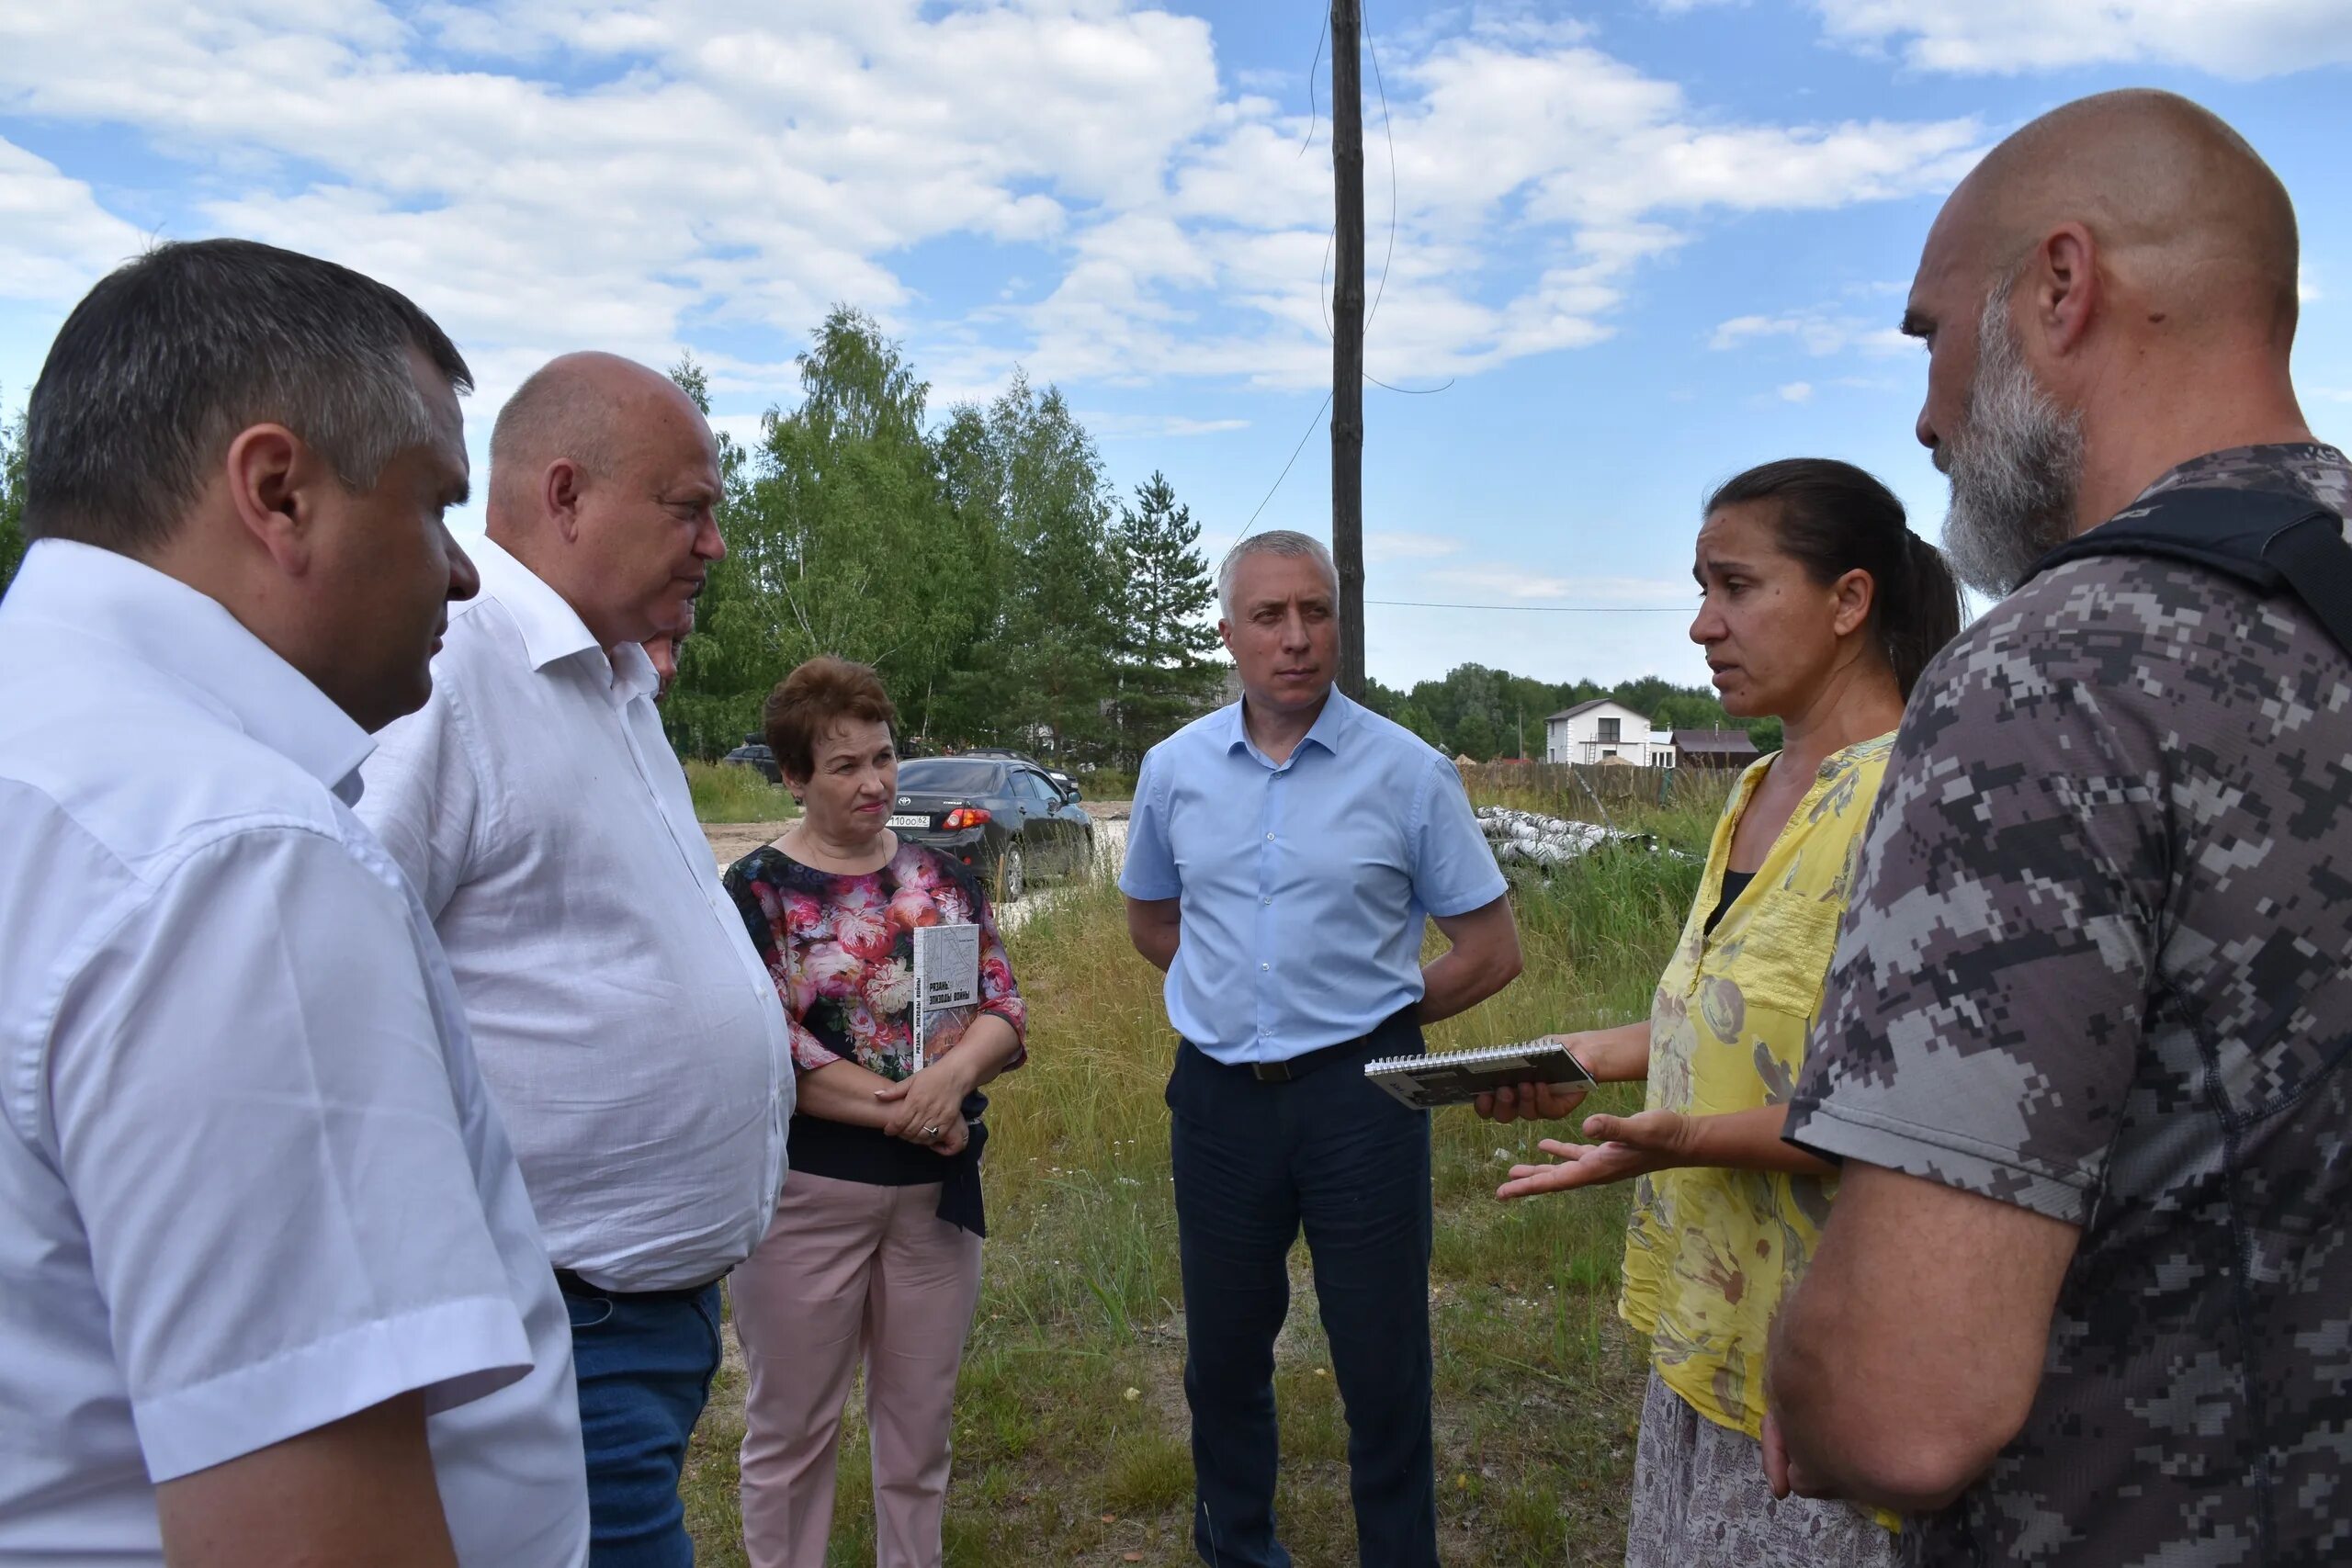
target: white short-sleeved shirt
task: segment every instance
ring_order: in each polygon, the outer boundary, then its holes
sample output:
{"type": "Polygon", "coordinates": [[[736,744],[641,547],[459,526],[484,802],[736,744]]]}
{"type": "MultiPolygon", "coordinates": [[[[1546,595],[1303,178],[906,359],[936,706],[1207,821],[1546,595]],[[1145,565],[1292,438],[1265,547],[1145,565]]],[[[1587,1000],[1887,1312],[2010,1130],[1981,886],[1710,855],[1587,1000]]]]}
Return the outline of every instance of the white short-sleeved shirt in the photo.
{"type": "Polygon", "coordinates": [[[369,739],[318,690],[208,597],[126,557],[62,541],[34,544],[0,608],[0,1562],[156,1565],[162,1561],[153,1485],[222,1463],[412,1391],[426,1390],[435,1476],[461,1562],[489,1568],[577,1564],[587,1555],[586,1483],[567,1322],[508,1143],[478,1075],[460,1003],[424,911],[394,863],[348,808],[369,739]]]}
{"type": "Polygon", "coordinates": [[[488,539],[472,547],[482,591],[453,612],[427,705],[380,733],[358,810],[418,887],[458,977],[486,1078],[511,1134],[551,1258],[599,1286],[626,1292],[675,1289],[712,1280],[746,1257],[766,1233],[781,1182],[794,1087],[782,1004],[728,894],[652,701],[657,678],[641,648],[626,644],[610,659],[574,610],[513,555],[488,539]]]}

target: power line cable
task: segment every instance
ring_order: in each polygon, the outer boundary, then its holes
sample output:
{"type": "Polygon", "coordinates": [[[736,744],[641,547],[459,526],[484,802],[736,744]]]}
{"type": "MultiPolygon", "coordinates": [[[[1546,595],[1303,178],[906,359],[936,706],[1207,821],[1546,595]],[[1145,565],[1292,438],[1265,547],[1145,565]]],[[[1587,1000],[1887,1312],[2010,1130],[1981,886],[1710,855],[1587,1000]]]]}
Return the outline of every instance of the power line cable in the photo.
{"type": "MultiPolygon", "coordinates": [[[[1373,321],[1376,318],[1393,257],[1399,220],[1397,163],[1393,130],[1393,117],[1385,91],[1385,81],[1378,57],[1376,43],[1366,9],[1359,6],[1363,35],[1374,69],[1376,85],[1382,107],[1384,132],[1387,144],[1390,166],[1391,218],[1381,276],[1367,314],[1364,328],[1367,338],[1373,321]]],[[[1457,378],[1452,376],[1436,388],[1408,389],[1392,385],[1365,371],[1363,378],[1385,389],[1407,395],[1432,395],[1453,388],[1457,378]]]]}
{"type": "MultiPolygon", "coordinates": [[[[1363,39],[1373,59],[1383,111],[1384,134],[1387,141],[1390,164],[1391,213],[1381,273],[1365,317],[1363,331],[1366,342],[1385,293],[1385,281],[1390,273],[1399,223],[1400,204],[1392,116],[1385,93],[1385,81],[1369,20],[1362,21],[1363,39]]],[[[1336,330],[1330,313],[1330,302],[1326,288],[1336,235],[1336,228],[1327,231],[1327,248],[1318,271],[1318,301],[1326,324],[1327,337],[1335,336],[1336,330]]],[[[1430,396],[1451,389],[1459,378],[1450,377],[1435,388],[1409,389],[1394,385],[1366,371],[1359,371],[1364,381],[1402,395],[1430,396]]]]}
{"type": "MultiPolygon", "coordinates": [[[[1379,307],[1392,264],[1399,220],[1400,202],[1392,116],[1368,18],[1362,22],[1363,34],[1373,59],[1390,162],[1391,214],[1383,267],[1364,321],[1367,333],[1379,307]]],[[[1240,532],[1247,536],[1322,422],[1334,395],[1329,391],[1283,468],[1240,532]]],[[[1296,156],[1303,156],[1320,118],[1315,93],[1316,78],[1329,28],[1329,13],[1327,6],[1309,71],[1310,122],[1296,156]]],[[[1317,299],[1326,321],[1327,338],[1335,335],[1326,288],[1336,228],[1327,232],[1327,248],[1318,275],[1317,299]]],[[[1450,377],[1439,386],[1423,389],[1402,389],[1364,372],[1363,378],[1385,389],[1406,395],[1433,395],[1453,388],[1457,378],[1450,377]]]]}
{"type": "Polygon", "coordinates": [[[1295,156],[1302,156],[1311,141],[1313,132],[1319,120],[1319,114],[1315,95],[1316,73],[1319,67],[1324,41],[1329,36],[1329,15],[1328,6],[1324,11],[1314,58],[1310,64],[1308,82],[1310,96],[1310,124],[1295,156]]]}
{"type": "Polygon", "coordinates": [[[1436,602],[1367,600],[1365,604],[1394,607],[1416,607],[1478,611],[1522,611],[1544,613],[1600,614],[1660,614],[1690,615],[1694,607],[1683,605],[1647,606],[1518,604],[1487,604],[1436,602]]]}
{"type": "Polygon", "coordinates": [[[1246,537],[1250,533],[1257,519],[1288,474],[1307,441],[1320,425],[1334,394],[1328,391],[1325,399],[1280,473],[1247,522],[1240,535],[1246,537]]]}

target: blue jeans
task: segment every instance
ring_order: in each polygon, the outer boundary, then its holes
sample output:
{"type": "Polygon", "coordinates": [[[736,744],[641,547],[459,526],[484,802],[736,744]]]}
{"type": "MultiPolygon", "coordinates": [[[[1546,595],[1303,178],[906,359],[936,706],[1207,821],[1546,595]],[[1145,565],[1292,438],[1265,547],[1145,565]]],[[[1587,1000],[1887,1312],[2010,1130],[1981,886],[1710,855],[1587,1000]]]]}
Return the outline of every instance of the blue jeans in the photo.
{"type": "Polygon", "coordinates": [[[1364,1080],[1363,1060],[1419,1051],[1419,1034],[1408,1017],[1377,1029],[1362,1046],[1293,1083],[1266,1083],[1182,1045],[1167,1092],[1187,1337],[1186,1384],[1196,1482],[1195,1543],[1203,1561],[1225,1568],[1285,1568],[1292,1559],[1276,1538],[1272,1504],[1279,1460],[1272,1348],[1290,1304],[1286,1256],[1303,1229],[1349,1432],[1350,1479],[1361,1561],[1368,1568],[1436,1568],[1428,1283],[1432,1232],[1429,1119],[1364,1080]]]}
{"type": "Polygon", "coordinates": [[[684,1527],[679,1483],[688,1439],[704,1408],[721,1355],[719,1285],[714,1283],[693,1294],[588,1295],[567,1292],[587,1465],[591,1523],[591,1568],[692,1568],[695,1551],[684,1527]]]}

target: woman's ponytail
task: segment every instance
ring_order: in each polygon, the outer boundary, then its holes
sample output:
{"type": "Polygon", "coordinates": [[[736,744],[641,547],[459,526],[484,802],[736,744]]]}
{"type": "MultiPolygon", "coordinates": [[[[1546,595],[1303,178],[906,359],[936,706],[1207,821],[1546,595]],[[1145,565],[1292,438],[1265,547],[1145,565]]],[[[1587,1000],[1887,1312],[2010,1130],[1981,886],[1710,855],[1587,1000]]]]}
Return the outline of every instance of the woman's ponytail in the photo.
{"type": "Polygon", "coordinates": [[[1883,584],[1878,617],[1882,644],[1903,696],[1906,702],[1928,664],[1960,631],[1961,601],[1957,582],[1941,551],[1905,527],[1903,533],[1899,592],[1889,596],[1883,584]]]}

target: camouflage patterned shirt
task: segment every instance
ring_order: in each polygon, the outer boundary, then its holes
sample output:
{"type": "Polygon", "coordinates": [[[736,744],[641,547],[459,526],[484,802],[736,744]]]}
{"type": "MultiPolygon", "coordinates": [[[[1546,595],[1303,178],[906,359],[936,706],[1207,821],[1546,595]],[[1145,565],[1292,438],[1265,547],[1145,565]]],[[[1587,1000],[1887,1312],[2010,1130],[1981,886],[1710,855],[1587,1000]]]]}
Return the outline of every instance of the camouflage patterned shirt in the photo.
{"type": "MultiPolygon", "coordinates": [[[[2038,578],[1964,631],[1923,678],[1899,732],[1788,1128],[1798,1142],[2018,1205],[2083,1228],[2053,1317],[2043,1378],[2026,1427],[1960,1503],[1905,1533],[1921,1562],[1938,1564],[2312,1564],[2352,1562],[2352,665],[2294,600],[2265,600],[2215,574],[2145,558],[2101,557],[2064,564],[2038,578]]],[[[2175,469],[2149,492],[2186,486],[2295,490],[2352,512],[2352,463],[2324,446],[2270,446],[2215,453],[2175,469]]]]}

